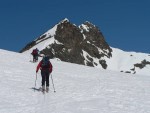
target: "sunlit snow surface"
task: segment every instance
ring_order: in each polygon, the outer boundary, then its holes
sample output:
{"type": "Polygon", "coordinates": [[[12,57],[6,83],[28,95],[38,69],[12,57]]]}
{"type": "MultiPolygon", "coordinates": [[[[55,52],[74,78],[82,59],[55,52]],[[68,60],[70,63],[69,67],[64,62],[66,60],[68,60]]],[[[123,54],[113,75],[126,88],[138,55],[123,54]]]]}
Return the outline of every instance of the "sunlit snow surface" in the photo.
{"type": "MultiPolygon", "coordinates": [[[[126,74],[113,71],[107,71],[96,68],[83,66],[75,64],[65,63],[55,60],[51,60],[54,68],[52,73],[56,92],[55,94],[52,85],[51,78],[50,81],[50,92],[43,95],[42,93],[37,91],[33,89],[35,86],[35,79],[36,75],[35,70],[37,64],[29,61],[33,58],[28,54],[21,54],[7,51],[3,50],[0,50],[0,85],[1,89],[0,94],[0,113],[150,113],[150,76],[144,75],[140,75],[126,74]]],[[[39,71],[38,76],[36,83],[36,88],[39,88],[41,84],[41,77],[39,71]]]]}

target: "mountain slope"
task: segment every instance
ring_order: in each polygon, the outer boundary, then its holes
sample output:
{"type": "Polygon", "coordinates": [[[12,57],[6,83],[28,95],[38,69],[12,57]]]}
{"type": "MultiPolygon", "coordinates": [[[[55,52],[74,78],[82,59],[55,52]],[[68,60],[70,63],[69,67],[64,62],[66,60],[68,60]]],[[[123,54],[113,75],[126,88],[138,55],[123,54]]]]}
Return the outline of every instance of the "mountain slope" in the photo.
{"type": "Polygon", "coordinates": [[[106,58],[105,58],[107,62],[108,66],[108,68],[106,69],[111,70],[123,72],[135,74],[139,74],[150,75],[150,55],[145,53],[129,52],[124,51],[116,48],[112,48],[112,57],[110,59],[106,58]]]}
{"type": "Polygon", "coordinates": [[[71,23],[68,19],[64,19],[53,27],[53,28],[49,30],[38,38],[33,41],[25,46],[21,51],[22,52],[30,51],[37,47],[38,46],[41,53],[44,54],[51,56],[51,58],[57,58],[61,60],[62,61],[79,64],[91,66],[101,66],[106,69],[107,67],[106,62],[102,61],[103,57],[107,57],[110,58],[112,50],[111,49],[105,40],[101,32],[98,27],[89,22],[85,22],[79,26],[76,25],[71,23]],[[94,61],[93,62],[93,58],[95,58],[98,60],[94,61]],[[38,45],[42,45],[42,47],[40,46],[38,45]]]}
{"type": "Polygon", "coordinates": [[[51,56],[51,58],[55,58],[60,60],[62,61],[90,66],[97,67],[101,69],[104,69],[116,71],[127,73],[137,74],[141,74],[150,75],[150,54],[131,52],[126,52],[109,46],[105,40],[104,37],[100,31],[99,28],[89,22],[85,22],[79,26],[75,26],[77,25],[71,23],[68,19],[64,19],[57,24],[51,29],[46,32],[38,38],[37,38],[33,41],[25,46],[26,47],[22,49],[23,54],[29,54],[31,53],[33,49],[38,48],[42,54],[47,54],[51,56]]]}
{"type": "MultiPolygon", "coordinates": [[[[37,64],[29,62],[30,58],[29,54],[21,54],[7,51],[3,50],[0,50],[0,63],[1,61],[0,70],[0,84],[1,88],[0,97],[0,113],[149,113],[150,109],[149,105],[150,103],[150,76],[142,75],[132,76],[129,74],[120,73],[116,72],[103,70],[96,68],[89,67],[80,65],[51,60],[54,68],[52,73],[56,91],[56,93],[53,92],[53,89],[50,78],[50,92],[44,95],[40,92],[34,91],[33,87],[35,86],[35,69],[37,64]]],[[[38,77],[36,85],[37,88],[40,87],[41,81],[40,73],[38,73],[38,77]]]]}

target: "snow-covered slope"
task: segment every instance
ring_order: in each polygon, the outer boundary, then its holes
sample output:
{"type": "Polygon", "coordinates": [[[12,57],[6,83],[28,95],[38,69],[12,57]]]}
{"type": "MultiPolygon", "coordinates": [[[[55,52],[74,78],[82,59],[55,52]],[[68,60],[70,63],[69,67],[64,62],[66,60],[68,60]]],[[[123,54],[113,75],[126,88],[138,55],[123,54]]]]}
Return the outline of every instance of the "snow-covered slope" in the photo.
{"type": "MultiPolygon", "coordinates": [[[[51,78],[50,81],[50,92],[44,95],[40,92],[33,89],[35,85],[35,69],[37,64],[29,62],[30,60],[30,54],[21,54],[7,51],[3,50],[0,50],[0,84],[1,88],[0,95],[0,113],[150,113],[150,106],[150,76],[142,75],[134,75],[110,71],[103,70],[96,68],[84,66],[52,60],[51,61],[54,68],[52,73],[55,87],[56,93],[52,92],[54,91],[52,85],[51,78]]],[[[40,72],[38,78],[36,82],[36,88],[40,87],[41,81],[40,72]]]]}
{"type": "Polygon", "coordinates": [[[68,21],[69,23],[69,21],[66,17],[65,19],[61,21],[52,28],[50,29],[40,36],[41,37],[34,40],[36,42],[35,46],[34,46],[27,51],[23,52],[26,53],[31,53],[33,49],[38,48],[39,50],[40,51],[44,49],[49,47],[49,45],[55,42],[56,43],[61,43],[59,42],[56,40],[55,40],[54,36],[56,35],[56,31],[59,24],[63,23],[64,21],[68,21]]]}
{"type": "Polygon", "coordinates": [[[30,43],[22,50],[23,54],[29,54],[31,53],[33,49],[38,48],[41,52],[43,54],[47,54],[53,58],[57,58],[63,61],[75,63],[85,65],[96,67],[101,69],[105,69],[115,71],[128,73],[150,75],[150,54],[131,52],[126,52],[122,50],[111,47],[107,44],[104,38],[104,37],[100,31],[96,26],[89,22],[84,22],[86,23],[79,25],[81,26],[77,26],[69,22],[69,20],[65,18],[65,19],[61,21],[52,28],[36,39],[32,42],[30,43]]]}
{"type": "MultiPolygon", "coordinates": [[[[112,51],[112,57],[108,58],[106,57],[102,58],[106,61],[107,65],[107,70],[109,70],[121,72],[121,71],[124,72],[128,72],[134,74],[139,74],[150,75],[150,64],[146,65],[141,69],[139,67],[135,67],[134,64],[140,63],[144,60],[145,60],[150,62],[150,55],[145,53],[129,52],[124,51],[116,48],[111,47],[112,51]],[[133,69],[135,70],[132,70],[133,69]]],[[[60,43],[52,37],[36,45],[32,48],[27,51],[26,51],[22,54],[29,54],[31,53],[33,49],[38,48],[41,50],[46,47],[49,47],[47,46],[51,43],[55,43],[53,42],[60,43]]],[[[96,67],[102,69],[102,66],[98,63],[99,61],[99,59],[95,58],[90,56],[87,52],[83,51],[83,55],[85,59],[85,60],[89,61],[88,60],[86,56],[88,55],[89,56],[94,60],[92,61],[96,63],[99,65],[93,65],[96,67]]],[[[53,29],[51,33],[53,34],[54,30],[53,32],[53,29]]],[[[99,51],[100,53],[100,50],[99,51]]]]}
{"type": "Polygon", "coordinates": [[[121,71],[125,72],[127,71],[131,73],[142,74],[146,75],[150,75],[150,64],[146,65],[141,69],[139,67],[135,67],[134,64],[141,63],[143,60],[150,61],[150,55],[145,53],[130,52],[126,52],[116,48],[112,48],[113,52],[112,53],[112,58],[108,59],[107,57],[106,59],[108,66],[107,70],[108,68],[108,70],[121,71]],[[134,70],[131,70],[132,69],[134,70]]]}
{"type": "Polygon", "coordinates": [[[39,49],[41,54],[45,54],[50,56],[50,58],[56,58],[61,60],[62,61],[68,62],[85,65],[92,66],[102,66],[105,70],[107,66],[103,60],[100,60],[105,56],[111,58],[111,51],[112,51],[107,43],[104,38],[102,33],[101,32],[98,27],[89,22],[85,22],[79,26],[76,25],[71,23],[68,19],[64,19],[57,24],[51,29],[44,33],[33,41],[27,44],[20,52],[28,53],[29,55],[34,48],[38,48],[39,49]],[[95,59],[93,63],[93,58],[97,59],[96,60],[95,59]]]}

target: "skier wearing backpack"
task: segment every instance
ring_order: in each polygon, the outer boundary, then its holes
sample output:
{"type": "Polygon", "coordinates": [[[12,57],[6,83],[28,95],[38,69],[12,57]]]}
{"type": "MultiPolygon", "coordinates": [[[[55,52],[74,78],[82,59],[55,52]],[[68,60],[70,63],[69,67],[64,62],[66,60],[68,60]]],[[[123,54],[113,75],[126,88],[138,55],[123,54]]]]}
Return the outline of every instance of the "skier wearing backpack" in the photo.
{"type": "Polygon", "coordinates": [[[31,54],[33,55],[33,62],[34,62],[38,61],[39,51],[37,48],[33,50],[31,54]]]}
{"type": "Polygon", "coordinates": [[[42,89],[44,92],[45,88],[45,80],[46,82],[46,91],[50,90],[49,89],[49,76],[52,71],[52,65],[50,61],[49,62],[49,57],[48,56],[44,56],[43,58],[39,63],[36,69],[36,74],[38,72],[39,68],[41,69],[42,83],[42,89]]]}

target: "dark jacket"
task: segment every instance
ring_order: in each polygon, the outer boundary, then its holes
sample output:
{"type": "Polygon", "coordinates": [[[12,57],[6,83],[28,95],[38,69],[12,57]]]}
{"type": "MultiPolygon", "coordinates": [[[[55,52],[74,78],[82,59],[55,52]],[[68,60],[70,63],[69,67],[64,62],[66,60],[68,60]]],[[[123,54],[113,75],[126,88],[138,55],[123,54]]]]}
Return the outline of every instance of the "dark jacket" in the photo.
{"type": "Polygon", "coordinates": [[[51,74],[53,66],[52,65],[50,61],[49,62],[49,68],[46,68],[42,67],[42,60],[41,60],[38,65],[36,69],[36,72],[38,72],[39,68],[42,70],[48,70],[51,74]]]}

